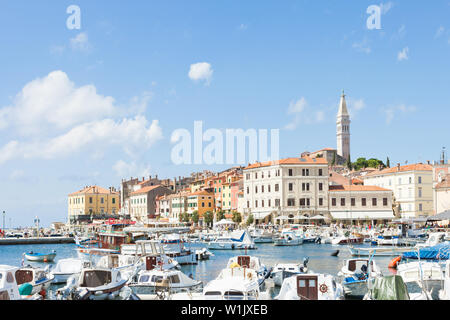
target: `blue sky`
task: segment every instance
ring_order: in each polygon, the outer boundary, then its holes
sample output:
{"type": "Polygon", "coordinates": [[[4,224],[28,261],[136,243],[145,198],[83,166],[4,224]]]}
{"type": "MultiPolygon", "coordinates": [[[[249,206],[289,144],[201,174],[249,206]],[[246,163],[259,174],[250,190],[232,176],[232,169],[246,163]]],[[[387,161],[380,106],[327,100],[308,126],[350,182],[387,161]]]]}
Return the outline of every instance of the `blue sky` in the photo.
{"type": "Polygon", "coordinates": [[[192,132],[194,120],[202,120],[205,128],[280,129],[280,156],[286,157],[335,145],[335,118],[341,91],[345,90],[352,116],[351,154],[354,161],[361,156],[378,158],[384,161],[388,155],[392,164],[436,160],[450,137],[447,127],[450,114],[449,105],[450,1],[433,1],[426,4],[418,1],[225,1],[135,1],[127,4],[117,1],[18,1],[2,1],[0,13],[1,65],[0,107],[0,211],[7,211],[7,226],[29,225],[37,214],[45,225],[55,221],[65,221],[67,214],[67,194],[89,185],[118,186],[122,177],[156,174],[160,177],[173,177],[204,169],[219,170],[227,166],[174,165],[171,160],[171,134],[175,129],[185,128],[192,132]],[[369,16],[365,11],[369,5],[382,5],[381,30],[369,30],[365,24],[369,16]],[[66,8],[73,3],[81,8],[81,30],[68,30],[66,8]],[[189,78],[190,66],[197,63],[208,63],[212,76],[198,80],[189,78]],[[290,106],[298,106],[296,113],[288,113],[290,106]]]}

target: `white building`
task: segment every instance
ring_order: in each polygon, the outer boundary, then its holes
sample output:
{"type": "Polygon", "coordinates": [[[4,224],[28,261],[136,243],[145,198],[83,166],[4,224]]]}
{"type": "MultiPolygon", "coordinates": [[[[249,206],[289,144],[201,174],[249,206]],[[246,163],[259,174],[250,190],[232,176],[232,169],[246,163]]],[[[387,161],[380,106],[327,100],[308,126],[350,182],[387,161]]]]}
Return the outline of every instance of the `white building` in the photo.
{"type": "Polygon", "coordinates": [[[261,163],[256,163],[244,168],[244,215],[246,216],[251,213],[256,220],[268,219],[271,214],[272,217],[281,216],[288,216],[292,217],[303,214],[314,215],[328,213],[328,164],[325,158],[317,158],[303,157],[301,158],[291,158],[261,163]]]}
{"type": "Polygon", "coordinates": [[[330,214],[334,220],[346,220],[347,222],[372,221],[372,224],[381,223],[385,223],[394,218],[393,205],[393,194],[392,190],[375,186],[351,185],[342,185],[338,186],[329,186],[329,198],[330,214]]]}
{"type": "Polygon", "coordinates": [[[367,174],[364,178],[364,185],[372,185],[392,190],[395,198],[395,202],[399,204],[400,213],[402,218],[410,218],[422,216],[427,216],[433,214],[433,192],[432,165],[418,163],[409,165],[398,166],[367,174]]]}

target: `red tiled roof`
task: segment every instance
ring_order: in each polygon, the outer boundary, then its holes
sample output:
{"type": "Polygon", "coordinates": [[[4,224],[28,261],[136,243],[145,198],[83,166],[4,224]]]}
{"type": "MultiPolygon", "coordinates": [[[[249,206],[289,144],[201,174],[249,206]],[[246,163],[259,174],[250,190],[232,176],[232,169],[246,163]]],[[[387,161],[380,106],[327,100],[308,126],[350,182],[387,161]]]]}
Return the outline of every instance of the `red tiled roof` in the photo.
{"type": "Polygon", "coordinates": [[[313,158],[306,156],[305,156],[301,158],[288,158],[279,160],[263,162],[258,162],[250,165],[244,168],[245,169],[251,169],[255,168],[266,167],[276,165],[286,165],[307,164],[328,164],[327,160],[323,158],[313,158]]]}
{"type": "Polygon", "coordinates": [[[88,186],[76,192],[69,194],[69,196],[71,196],[79,194],[118,194],[118,192],[109,190],[98,186],[88,186]]]}
{"type": "Polygon", "coordinates": [[[393,173],[397,172],[416,171],[432,171],[432,166],[427,164],[417,163],[419,164],[414,164],[406,165],[398,167],[397,166],[389,168],[384,169],[380,171],[376,171],[374,172],[368,173],[365,177],[381,175],[393,173]]]}
{"type": "Polygon", "coordinates": [[[340,185],[338,186],[329,186],[329,191],[393,191],[388,189],[376,186],[356,185],[340,185]]]}
{"type": "Polygon", "coordinates": [[[150,186],[144,187],[135,191],[130,194],[131,195],[135,195],[140,194],[147,193],[157,188],[161,187],[161,185],[157,185],[153,186],[150,186]]]}

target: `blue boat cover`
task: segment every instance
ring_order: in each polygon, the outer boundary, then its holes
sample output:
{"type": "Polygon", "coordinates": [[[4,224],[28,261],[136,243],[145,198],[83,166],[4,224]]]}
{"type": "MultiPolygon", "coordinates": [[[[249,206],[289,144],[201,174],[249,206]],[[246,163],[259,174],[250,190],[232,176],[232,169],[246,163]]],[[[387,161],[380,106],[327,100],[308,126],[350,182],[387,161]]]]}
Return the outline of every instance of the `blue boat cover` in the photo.
{"type": "Polygon", "coordinates": [[[402,257],[406,259],[419,259],[418,254],[420,252],[420,259],[439,260],[448,260],[450,257],[450,244],[449,242],[445,242],[431,247],[421,248],[420,248],[419,252],[416,250],[417,251],[407,252],[403,253],[402,257]]]}

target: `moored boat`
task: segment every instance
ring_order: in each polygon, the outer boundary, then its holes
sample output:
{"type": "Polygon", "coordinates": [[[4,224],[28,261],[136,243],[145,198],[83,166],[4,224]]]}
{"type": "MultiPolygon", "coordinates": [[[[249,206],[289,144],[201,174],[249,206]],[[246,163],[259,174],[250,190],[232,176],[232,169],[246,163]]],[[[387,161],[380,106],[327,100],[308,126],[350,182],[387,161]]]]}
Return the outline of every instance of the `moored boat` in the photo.
{"type": "Polygon", "coordinates": [[[56,256],[56,252],[54,249],[52,252],[47,254],[41,253],[36,253],[32,251],[27,253],[24,253],[25,258],[29,261],[38,262],[52,262],[56,256]]]}

